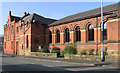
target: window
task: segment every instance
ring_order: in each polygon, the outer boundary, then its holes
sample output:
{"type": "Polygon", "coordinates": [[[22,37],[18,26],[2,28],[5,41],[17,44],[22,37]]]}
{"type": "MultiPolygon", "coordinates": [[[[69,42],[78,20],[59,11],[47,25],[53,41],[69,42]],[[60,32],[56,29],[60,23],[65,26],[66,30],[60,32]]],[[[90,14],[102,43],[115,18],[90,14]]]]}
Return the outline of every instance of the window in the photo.
{"type": "Polygon", "coordinates": [[[6,49],[6,41],[4,44],[4,49],[6,49]]]}
{"type": "Polygon", "coordinates": [[[79,41],[81,41],[81,35],[80,28],[81,27],[77,26],[75,32],[76,30],[76,42],[79,41]]]}
{"type": "Polygon", "coordinates": [[[13,35],[14,32],[14,28],[12,24],[12,31],[11,29],[13,35]]]}
{"type": "Polygon", "coordinates": [[[69,33],[69,29],[67,27],[65,30],[65,42],[69,42],[70,40],[70,39],[69,36],[70,38],[69,33]]]}
{"type": "Polygon", "coordinates": [[[23,43],[22,45],[22,50],[23,48],[23,43]]]}
{"type": "Polygon", "coordinates": [[[27,49],[29,46],[28,36],[27,34],[26,40],[27,44],[27,49]]]}
{"type": "Polygon", "coordinates": [[[103,26],[104,26],[103,29],[103,40],[107,40],[107,22],[105,22],[103,26]]]}
{"type": "Polygon", "coordinates": [[[24,28],[23,27],[23,24],[21,24],[20,29],[24,28]]]}
{"type": "Polygon", "coordinates": [[[14,49],[13,41],[11,41],[11,49],[14,49]]]}
{"type": "Polygon", "coordinates": [[[60,41],[60,31],[58,29],[56,33],[57,35],[57,43],[61,42],[60,41]]]}
{"type": "Polygon", "coordinates": [[[19,31],[19,27],[17,27],[17,34],[19,31]]]}
{"type": "Polygon", "coordinates": [[[52,32],[50,30],[49,35],[49,43],[52,43],[52,32]]]}
{"type": "Polygon", "coordinates": [[[88,27],[88,41],[94,41],[94,31],[93,24],[90,24],[88,27]]]}

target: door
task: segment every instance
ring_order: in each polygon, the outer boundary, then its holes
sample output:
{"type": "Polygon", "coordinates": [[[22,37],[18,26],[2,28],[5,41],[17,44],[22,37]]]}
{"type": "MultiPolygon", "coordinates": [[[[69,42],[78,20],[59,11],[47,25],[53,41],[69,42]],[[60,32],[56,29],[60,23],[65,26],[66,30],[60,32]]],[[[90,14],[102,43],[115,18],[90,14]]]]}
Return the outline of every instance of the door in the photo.
{"type": "Polygon", "coordinates": [[[19,50],[19,44],[20,43],[16,42],[16,55],[20,54],[19,53],[18,48],[19,50]]]}

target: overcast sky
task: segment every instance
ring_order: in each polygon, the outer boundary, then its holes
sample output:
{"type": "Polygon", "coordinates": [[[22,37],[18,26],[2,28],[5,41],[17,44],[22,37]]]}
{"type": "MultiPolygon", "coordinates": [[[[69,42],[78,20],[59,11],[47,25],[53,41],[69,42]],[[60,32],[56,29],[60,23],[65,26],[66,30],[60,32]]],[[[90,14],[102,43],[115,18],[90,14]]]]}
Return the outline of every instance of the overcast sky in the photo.
{"type": "MultiPolygon", "coordinates": [[[[97,8],[101,6],[101,3],[99,2],[2,2],[2,24],[0,26],[0,34],[4,34],[3,27],[4,23],[5,25],[8,17],[8,12],[11,11],[12,15],[21,17],[22,16],[24,15],[24,12],[29,12],[30,14],[35,13],[45,17],[50,18],[56,19],[58,20],[64,17],[78,13],[93,9],[97,8]]],[[[103,5],[104,6],[116,3],[117,2],[104,2],[103,5]]]]}

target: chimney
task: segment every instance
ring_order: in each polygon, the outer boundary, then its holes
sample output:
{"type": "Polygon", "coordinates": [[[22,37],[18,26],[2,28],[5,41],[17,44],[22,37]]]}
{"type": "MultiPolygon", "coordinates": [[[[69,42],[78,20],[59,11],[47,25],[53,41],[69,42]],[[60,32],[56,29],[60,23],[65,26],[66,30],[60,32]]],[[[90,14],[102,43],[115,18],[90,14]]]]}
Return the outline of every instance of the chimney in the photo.
{"type": "Polygon", "coordinates": [[[27,15],[25,11],[24,14],[25,17],[27,15]]]}
{"type": "Polygon", "coordinates": [[[11,11],[9,11],[9,15],[11,16],[11,11]]]}

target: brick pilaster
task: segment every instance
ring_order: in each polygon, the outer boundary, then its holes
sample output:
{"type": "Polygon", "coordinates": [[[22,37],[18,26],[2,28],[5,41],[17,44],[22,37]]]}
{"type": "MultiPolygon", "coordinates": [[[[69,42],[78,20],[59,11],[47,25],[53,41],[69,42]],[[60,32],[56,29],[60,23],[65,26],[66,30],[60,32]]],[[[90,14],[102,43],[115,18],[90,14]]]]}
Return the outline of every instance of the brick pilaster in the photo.
{"type": "Polygon", "coordinates": [[[64,44],[65,39],[64,34],[64,32],[60,32],[60,44],[64,44]]]}
{"type": "Polygon", "coordinates": [[[87,41],[87,30],[85,29],[81,29],[81,43],[86,43],[87,41]]]}
{"type": "Polygon", "coordinates": [[[74,31],[70,31],[70,43],[74,43],[75,41],[75,34],[74,36],[75,32],[74,31]]]}

